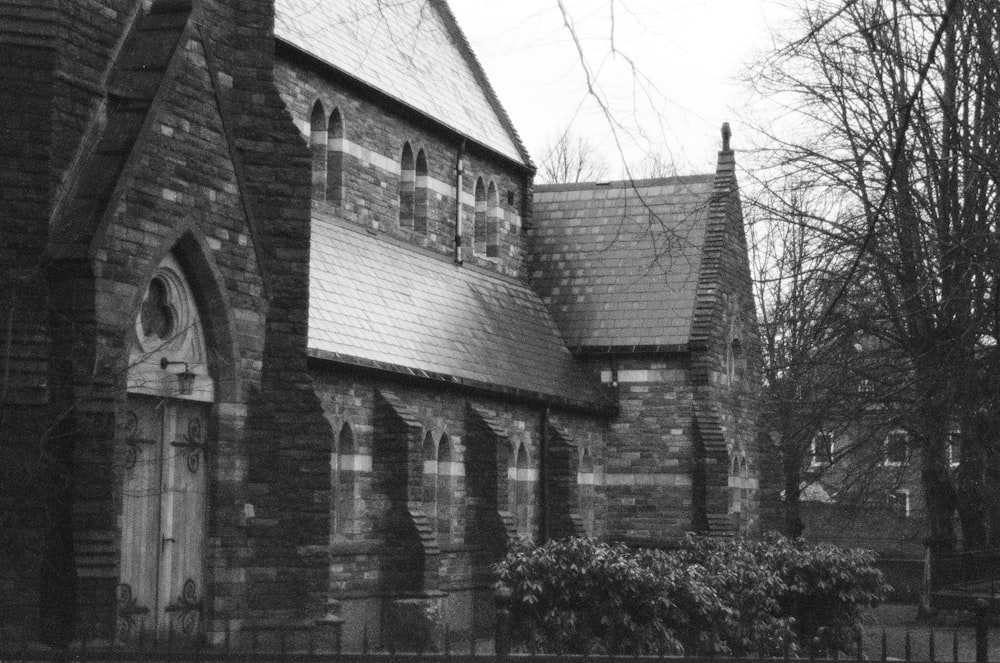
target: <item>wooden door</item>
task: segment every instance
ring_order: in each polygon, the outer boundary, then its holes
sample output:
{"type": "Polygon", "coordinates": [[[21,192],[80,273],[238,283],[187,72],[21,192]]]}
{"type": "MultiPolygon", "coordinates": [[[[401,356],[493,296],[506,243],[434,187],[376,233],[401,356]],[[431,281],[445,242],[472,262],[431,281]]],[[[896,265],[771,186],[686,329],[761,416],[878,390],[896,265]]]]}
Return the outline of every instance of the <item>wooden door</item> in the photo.
{"type": "Polygon", "coordinates": [[[119,639],[128,640],[146,634],[161,640],[167,638],[192,639],[201,633],[204,595],[203,570],[206,472],[205,449],[208,406],[199,402],[129,396],[124,441],[121,576],[119,591],[119,639]]]}

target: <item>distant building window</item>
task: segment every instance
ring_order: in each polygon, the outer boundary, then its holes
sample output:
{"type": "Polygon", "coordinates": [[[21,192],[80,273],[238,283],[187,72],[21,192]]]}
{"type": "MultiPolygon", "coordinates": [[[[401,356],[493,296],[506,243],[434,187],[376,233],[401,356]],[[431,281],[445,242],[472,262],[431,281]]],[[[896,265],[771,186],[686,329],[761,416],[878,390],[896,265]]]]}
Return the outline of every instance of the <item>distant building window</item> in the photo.
{"type": "Polygon", "coordinates": [[[481,177],[476,180],[475,193],[475,206],[473,236],[473,250],[474,254],[485,255],[486,251],[487,233],[487,202],[486,187],[481,177]]]}
{"type": "Polygon", "coordinates": [[[334,109],[331,114],[327,126],[328,147],[327,166],[327,178],[326,197],[329,202],[338,206],[342,204],[344,192],[344,169],[345,135],[343,119],[338,109],[334,109]]]}
{"type": "Polygon", "coordinates": [[[310,121],[310,148],[312,156],[312,194],[314,200],[326,200],[327,172],[328,130],[327,118],[322,103],[318,100],[313,105],[310,121]]]}
{"type": "Polygon", "coordinates": [[[821,432],[814,435],[810,444],[810,465],[814,467],[832,464],[834,445],[833,436],[828,432],[821,432]]]}
{"type": "Polygon", "coordinates": [[[959,431],[950,431],[947,437],[947,451],[949,466],[952,468],[956,468],[960,465],[961,459],[961,435],[959,431]]]}
{"type": "Polygon", "coordinates": [[[399,204],[398,219],[400,228],[413,228],[415,205],[415,182],[416,178],[414,154],[408,142],[403,147],[400,163],[399,194],[399,204]]]}
{"type": "Polygon", "coordinates": [[[900,517],[905,518],[910,517],[910,492],[906,489],[901,489],[892,492],[889,496],[889,505],[893,512],[900,517]]]}
{"type": "Polygon", "coordinates": [[[906,432],[901,430],[895,430],[888,433],[885,439],[885,465],[890,466],[898,466],[906,463],[908,452],[908,436],[906,432]]]}
{"type": "Polygon", "coordinates": [[[422,233],[427,231],[428,227],[429,203],[429,193],[428,168],[426,154],[422,148],[417,154],[415,168],[414,211],[413,226],[414,230],[422,233]]]}

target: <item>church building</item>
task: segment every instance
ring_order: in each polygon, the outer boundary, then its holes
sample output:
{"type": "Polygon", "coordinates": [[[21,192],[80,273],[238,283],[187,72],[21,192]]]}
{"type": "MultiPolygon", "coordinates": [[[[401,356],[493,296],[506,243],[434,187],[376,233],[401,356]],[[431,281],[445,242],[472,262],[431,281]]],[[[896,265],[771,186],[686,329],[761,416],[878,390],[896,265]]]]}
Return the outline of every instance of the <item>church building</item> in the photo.
{"type": "Polygon", "coordinates": [[[729,125],[725,125],[715,173],[634,181],[535,186],[533,163],[445,0],[11,0],[0,9],[0,446],[0,635],[64,644],[83,632],[123,643],[167,637],[221,643],[282,634],[291,643],[340,641],[347,651],[392,638],[400,648],[439,647],[445,631],[457,640],[490,635],[493,617],[492,565],[514,541],[584,535],[639,545],[666,545],[691,531],[721,537],[754,535],[759,524],[757,418],[761,358],[729,125]]]}

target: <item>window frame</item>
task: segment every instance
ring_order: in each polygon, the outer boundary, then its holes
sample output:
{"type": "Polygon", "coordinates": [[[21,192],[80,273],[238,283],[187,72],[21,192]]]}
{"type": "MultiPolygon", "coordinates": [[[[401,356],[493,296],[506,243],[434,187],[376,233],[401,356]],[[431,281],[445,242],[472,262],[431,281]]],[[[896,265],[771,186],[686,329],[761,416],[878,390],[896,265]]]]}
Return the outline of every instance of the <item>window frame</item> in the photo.
{"type": "Polygon", "coordinates": [[[810,456],[810,468],[832,465],[835,447],[835,439],[832,433],[828,431],[820,430],[815,433],[811,439],[809,448],[810,456]],[[828,448],[825,454],[820,455],[817,441],[820,437],[828,440],[828,448]]]}
{"type": "Polygon", "coordinates": [[[890,467],[900,467],[906,464],[909,458],[908,447],[909,439],[909,435],[905,430],[897,428],[887,432],[883,441],[883,466],[890,467]],[[889,440],[896,436],[902,436],[903,440],[902,445],[903,455],[901,459],[892,457],[893,444],[889,440]]]}

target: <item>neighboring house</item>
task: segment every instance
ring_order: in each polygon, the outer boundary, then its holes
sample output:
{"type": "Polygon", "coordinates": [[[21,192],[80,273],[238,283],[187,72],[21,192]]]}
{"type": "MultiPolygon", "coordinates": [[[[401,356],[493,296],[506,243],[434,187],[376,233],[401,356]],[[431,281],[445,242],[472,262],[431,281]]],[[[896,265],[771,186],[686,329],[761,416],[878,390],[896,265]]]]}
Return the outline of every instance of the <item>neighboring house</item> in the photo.
{"type": "Polygon", "coordinates": [[[759,354],[734,160],[726,127],[715,175],[533,189],[531,161],[445,3],[288,0],[92,0],[23,1],[0,8],[4,103],[0,258],[3,366],[0,507],[0,626],[50,640],[71,637],[76,626],[120,639],[205,634],[214,643],[280,628],[321,640],[341,631],[347,649],[394,632],[401,646],[438,645],[445,625],[456,638],[489,633],[493,599],[489,568],[512,540],[585,534],[640,543],[668,543],[690,530],[724,536],[758,531],[756,420],[759,354]]]}
{"type": "Polygon", "coordinates": [[[812,542],[826,542],[848,547],[861,547],[875,550],[884,558],[905,559],[922,559],[924,536],[922,491],[916,454],[911,454],[907,433],[901,428],[883,425],[864,430],[860,425],[831,422],[814,436],[809,451],[800,499],[804,529],[802,535],[812,542]]]}
{"type": "Polygon", "coordinates": [[[768,403],[764,407],[769,433],[762,445],[761,507],[763,528],[799,534],[810,542],[874,550],[893,576],[891,580],[901,595],[913,598],[918,594],[925,548],[924,504],[918,453],[905,427],[906,423],[892,399],[900,397],[888,382],[893,373],[885,371],[882,379],[845,376],[829,381],[827,390],[805,391],[786,401],[768,403]],[[797,510],[788,500],[790,486],[797,486],[798,529],[786,517],[797,510]]]}

